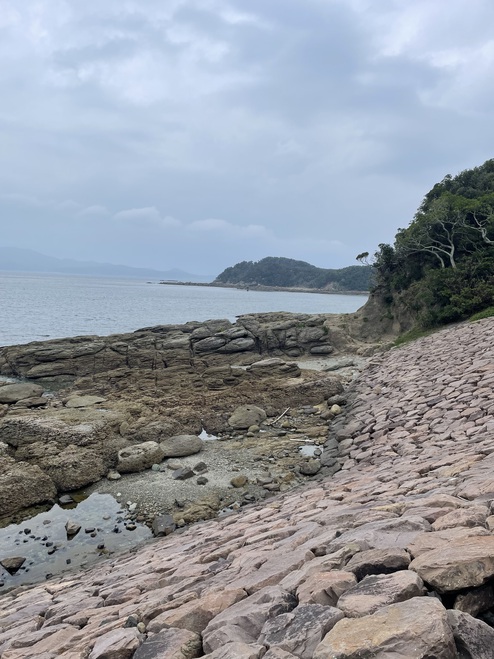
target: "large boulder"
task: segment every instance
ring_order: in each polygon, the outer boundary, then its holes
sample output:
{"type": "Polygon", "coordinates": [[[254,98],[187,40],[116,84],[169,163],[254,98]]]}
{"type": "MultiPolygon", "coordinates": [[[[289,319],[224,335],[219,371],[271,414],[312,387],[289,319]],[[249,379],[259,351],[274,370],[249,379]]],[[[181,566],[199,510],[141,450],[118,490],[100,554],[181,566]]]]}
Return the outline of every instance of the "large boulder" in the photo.
{"type": "Polygon", "coordinates": [[[423,580],[442,593],[480,586],[490,580],[494,575],[494,536],[480,536],[473,538],[462,538],[451,541],[448,545],[435,550],[423,553],[412,561],[409,567],[418,573],[423,580]]]}
{"type": "Polygon", "coordinates": [[[15,383],[13,384],[3,384],[0,388],[0,403],[5,404],[10,404],[27,399],[40,397],[44,390],[42,386],[28,383],[15,383]]]}
{"type": "Polygon", "coordinates": [[[39,463],[42,470],[49,475],[59,491],[64,491],[78,489],[101,479],[107,470],[102,457],[95,450],[78,446],[70,445],[63,449],[56,455],[51,455],[41,459],[39,463]]]}
{"type": "Polygon", "coordinates": [[[150,468],[153,464],[160,463],[164,457],[164,449],[156,442],[149,441],[122,449],[118,453],[117,471],[121,473],[139,472],[150,468]]]}
{"type": "Polygon", "coordinates": [[[2,515],[10,515],[24,508],[51,500],[56,496],[56,487],[52,480],[37,465],[30,465],[24,462],[16,462],[10,458],[3,456],[0,462],[0,510],[2,515]]]}
{"type": "Polygon", "coordinates": [[[447,611],[437,599],[422,597],[416,597],[407,601],[387,606],[373,614],[358,618],[346,618],[338,622],[317,647],[312,659],[370,659],[374,657],[405,657],[409,659],[424,659],[429,656],[438,659],[458,659],[452,631],[448,623],[447,611]]]}
{"type": "Polygon", "coordinates": [[[160,442],[160,447],[163,452],[163,458],[178,457],[186,457],[197,453],[201,451],[203,447],[202,439],[195,435],[176,435],[160,442]]]}
{"type": "Polygon", "coordinates": [[[236,408],[235,410],[228,420],[228,423],[232,428],[242,430],[254,425],[258,425],[266,420],[267,416],[265,411],[261,408],[254,405],[243,405],[236,408]]]}

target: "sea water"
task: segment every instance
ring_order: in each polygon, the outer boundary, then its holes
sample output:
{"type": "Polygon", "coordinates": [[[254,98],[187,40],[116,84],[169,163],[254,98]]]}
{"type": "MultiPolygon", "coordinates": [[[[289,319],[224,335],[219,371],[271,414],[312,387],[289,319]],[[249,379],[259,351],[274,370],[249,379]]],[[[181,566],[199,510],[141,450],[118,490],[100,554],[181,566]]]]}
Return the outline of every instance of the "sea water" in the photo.
{"type": "Polygon", "coordinates": [[[366,302],[368,296],[286,292],[269,292],[197,286],[165,285],[144,280],[26,273],[0,273],[0,346],[21,344],[33,341],[84,335],[106,335],[133,331],[145,327],[221,318],[234,322],[239,314],[282,311],[313,314],[324,313],[352,313],[366,302]]]}

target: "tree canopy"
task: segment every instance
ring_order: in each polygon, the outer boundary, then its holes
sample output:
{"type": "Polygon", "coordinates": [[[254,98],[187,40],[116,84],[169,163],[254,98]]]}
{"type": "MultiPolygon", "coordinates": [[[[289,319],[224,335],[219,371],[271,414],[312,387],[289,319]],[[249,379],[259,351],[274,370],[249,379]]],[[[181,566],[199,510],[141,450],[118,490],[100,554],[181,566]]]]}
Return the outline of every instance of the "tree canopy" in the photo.
{"type": "Polygon", "coordinates": [[[381,244],[375,256],[374,267],[376,273],[375,292],[388,301],[399,299],[415,313],[418,324],[425,327],[460,320],[493,305],[494,301],[494,160],[489,160],[481,166],[463,171],[456,176],[448,175],[428,192],[408,227],[397,231],[394,245],[381,244]]]}
{"type": "Polygon", "coordinates": [[[244,261],[226,269],[216,278],[216,282],[233,285],[240,285],[252,287],[257,285],[273,287],[296,288],[323,289],[338,291],[368,291],[370,286],[371,266],[351,266],[340,269],[323,269],[302,261],[280,257],[267,257],[257,262],[244,261]]]}

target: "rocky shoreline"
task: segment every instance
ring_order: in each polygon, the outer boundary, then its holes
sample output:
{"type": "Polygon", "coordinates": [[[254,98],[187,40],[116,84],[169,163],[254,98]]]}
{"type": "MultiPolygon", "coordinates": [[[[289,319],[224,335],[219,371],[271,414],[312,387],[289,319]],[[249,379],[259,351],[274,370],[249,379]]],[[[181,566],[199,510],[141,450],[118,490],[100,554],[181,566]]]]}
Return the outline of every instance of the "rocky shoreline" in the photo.
{"type": "Polygon", "coordinates": [[[158,283],[162,285],[187,286],[213,287],[218,288],[231,288],[239,290],[269,292],[281,292],[304,293],[308,293],[332,295],[357,295],[368,296],[370,291],[350,290],[340,290],[333,288],[317,288],[295,287],[270,286],[259,284],[230,284],[219,282],[183,282],[171,280],[163,280],[158,283]]]}
{"type": "MultiPolygon", "coordinates": [[[[345,393],[344,413],[328,418],[326,442],[334,439],[339,470],[330,476],[322,474],[292,490],[269,495],[268,500],[247,505],[220,518],[197,523],[92,568],[30,587],[20,587],[0,597],[0,654],[3,659],[65,657],[69,659],[149,658],[276,659],[349,659],[396,656],[427,659],[486,659],[492,656],[494,633],[494,486],[492,471],[494,448],[494,318],[456,326],[397,349],[375,354],[345,393]]],[[[307,382],[317,382],[322,372],[318,371],[307,382]]],[[[300,402],[297,413],[313,406],[300,402]]]]}
{"type": "Polygon", "coordinates": [[[156,515],[170,514],[179,526],[211,517],[226,507],[244,505],[295,486],[316,474],[329,475],[338,468],[334,446],[328,443],[328,425],[342,410],[344,384],[354,376],[366,358],[354,354],[345,358],[341,350],[366,353],[375,348],[347,336],[333,317],[285,314],[260,314],[241,317],[235,325],[226,320],[148,328],[129,334],[106,337],[83,337],[34,343],[0,349],[0,372],[4,377],[25,378],[22,382],[4,383],[0,388],[0,450],[3,457],[0,475],[0,509],[4,517],[17,518],[22,511],[74,490],[109,492],[138,506],[132,516],[151,525],[156,515]],[[307,442],[317,454],[311,456],[299,450],[307,442]],[[217,437],[217,441],[202,441],[209,434],[217,437]]]}

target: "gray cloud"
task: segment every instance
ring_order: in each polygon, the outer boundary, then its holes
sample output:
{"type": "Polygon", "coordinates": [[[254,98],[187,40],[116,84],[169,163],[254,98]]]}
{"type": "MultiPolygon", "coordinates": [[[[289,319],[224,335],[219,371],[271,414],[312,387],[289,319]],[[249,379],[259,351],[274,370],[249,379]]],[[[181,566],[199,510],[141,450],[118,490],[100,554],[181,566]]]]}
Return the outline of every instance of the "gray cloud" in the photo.
{"type": "Polygon", "coordinates": [[[0,16],[0,211],[7,221],[1,235],[5,244],[29,247],[57,256],[103,260],[164,269],[175,267],[212,274],[237,261],[272,255],[296,257],[331,268],[351,264],[359,251],[373,251],[379,242],[391,241],[397,228],[408,224],[427,189],[446,174],[476,165],[492,156],[492,129],[494,41],[491,36],[494,7],[485,0],[472,0],[467,13],[461,0],[452,0],[445,9],[426,0],[408,4],[395,0],[372,3],[362,0],[250,0],[186,0],[71,3],[67,0],[2,0],[0,16]]]}

